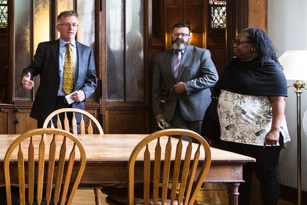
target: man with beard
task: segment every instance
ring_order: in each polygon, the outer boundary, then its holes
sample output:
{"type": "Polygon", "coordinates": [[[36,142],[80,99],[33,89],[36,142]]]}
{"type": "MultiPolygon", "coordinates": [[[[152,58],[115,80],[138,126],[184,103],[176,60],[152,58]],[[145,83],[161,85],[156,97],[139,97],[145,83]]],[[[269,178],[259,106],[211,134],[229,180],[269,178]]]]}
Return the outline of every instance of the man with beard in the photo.
{"type": "Polygon", "coordinates": [[[182,23],[178,23],[173,26],[172,39],[172,49],[163,52],[156,56],[154,69],[152,94],[153,100],[153,110],[155,118],[157,122],[166,121],[173,128],[180,128],[189,129],[199,133],[201,132],[201,125],[205,112],[211,101],[211,95],[210,88],[214,86],[218,79],[218,75],[215,66],[212,61],[210,52],[205,49],[195,47],[190,45],[191,35],[189,25],[182,23]],[[162,83],[163,81],[167,90],[167,95],[162,109],[161,100],[162,83]]]}

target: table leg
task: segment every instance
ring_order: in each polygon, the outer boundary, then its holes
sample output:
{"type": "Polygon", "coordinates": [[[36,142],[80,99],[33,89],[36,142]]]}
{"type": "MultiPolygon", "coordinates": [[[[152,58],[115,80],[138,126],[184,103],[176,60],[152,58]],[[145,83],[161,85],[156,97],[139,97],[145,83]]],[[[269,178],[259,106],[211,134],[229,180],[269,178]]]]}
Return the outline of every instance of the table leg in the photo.
{"type": "Polygon", "coordinates": [[[99,195],[100,189],[96,188],[94,188],[95,201],[95,205],[101,205],[99,195]]]}
{"type": "Polygon", "coordinates": [[[238,205],[238,200],[239,200],[238,198],[239,194],[238,190],[240,183],[228,183],[228,195],[229,205],[238,205]]]}

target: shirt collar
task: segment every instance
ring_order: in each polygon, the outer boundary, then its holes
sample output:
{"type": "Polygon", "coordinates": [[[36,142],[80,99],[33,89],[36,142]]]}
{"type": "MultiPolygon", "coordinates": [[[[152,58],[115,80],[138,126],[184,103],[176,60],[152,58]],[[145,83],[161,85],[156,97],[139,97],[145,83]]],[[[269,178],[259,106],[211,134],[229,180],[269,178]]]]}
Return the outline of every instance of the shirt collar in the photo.
{"type": "Polygon", "coordinates": [[[180,50],[176,49],[172,49],[172,54],[174,54],[178,51],[182,51],[181,52],[183,55],[185,51],[185,49],[180,50]]]}
{"type": "Polygon", "coordinates": [[[74,38],[71,42],[67,42],[60,38],[59,37],[60,42],[60,46],[62,47],[66,45],[68,43],[69,43],[74,47],[76,47],[76,42],[74,38]]]}

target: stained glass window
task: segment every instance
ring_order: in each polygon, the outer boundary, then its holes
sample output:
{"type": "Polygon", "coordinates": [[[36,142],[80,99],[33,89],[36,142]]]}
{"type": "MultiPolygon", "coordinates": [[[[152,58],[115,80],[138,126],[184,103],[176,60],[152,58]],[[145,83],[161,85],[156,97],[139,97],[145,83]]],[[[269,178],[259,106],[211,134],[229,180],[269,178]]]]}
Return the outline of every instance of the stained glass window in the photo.
{"type": "Polygon", "coordinates": [[[209,2],[211,9],[211,28],[226,28],[226,1],[220,0],[209,0],[209,2]]]}
{"type": "Polygon", "coordinates": [[[224,0],[225,1],[221,0],[209,0],[210,5],[221,5],[226,6],[226,1],[224,0]]]}
{"type": "Polygon", "coordinates": [[[0,28],[7,28],[8,18],[8,13],[7,0],[0,0],[0,28]]]}

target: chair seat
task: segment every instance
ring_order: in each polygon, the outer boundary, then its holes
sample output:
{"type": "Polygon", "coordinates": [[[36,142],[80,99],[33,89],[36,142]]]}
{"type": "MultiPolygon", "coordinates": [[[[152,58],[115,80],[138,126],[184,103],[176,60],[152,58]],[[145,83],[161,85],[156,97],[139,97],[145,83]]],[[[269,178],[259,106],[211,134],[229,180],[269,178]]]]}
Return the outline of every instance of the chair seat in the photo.
{"type": "MultiPolygon", "coordinates": [[[[128,203],[127,188],[107,187],[103,188],[101,190],[102,193],[107,195],[106,202],[111,205],[123,205],[128,203]]],[[[144,204],[143,198],[142,197],[143,191],[143,187],[139,187],[135,189],[135,205],[139,205],[144,204]]],[[[167,198],[165,205],[171,205],[171,201],[168,199],[167,198]]],[[[157,204],[158,205],[162,205],[162,202],[160,198],[157,204]]],[[[178,205],[178,201],[176,199],[173,204],[174,205],[178,205]]],[[[153,205],[153,201],[151,199],[150,201],[150,205],[153,205]]],[[[170,194],[170,189],[168,189],[168,197],[170,194]]],[[[161,186],[160,188],[160,193],[161,191],[161,186]]]]}

